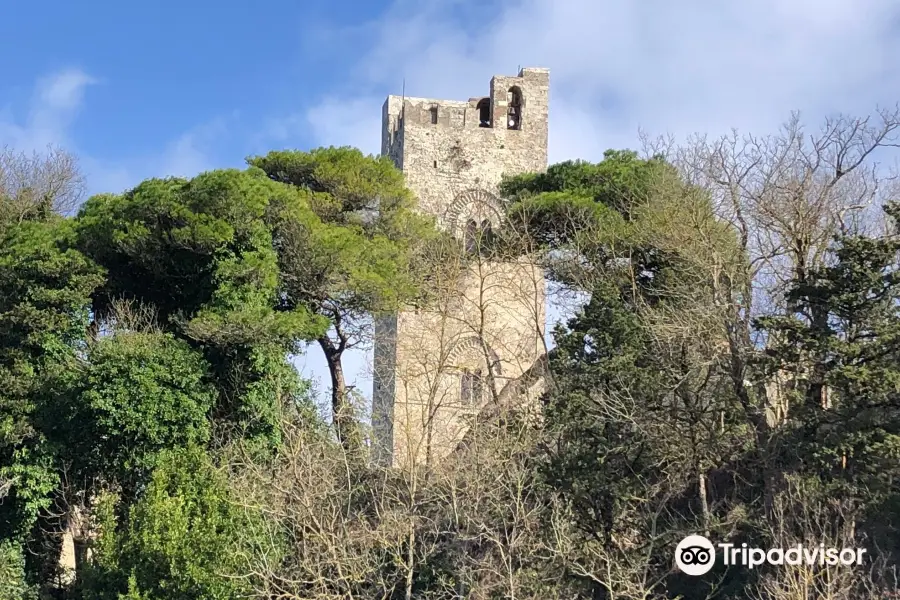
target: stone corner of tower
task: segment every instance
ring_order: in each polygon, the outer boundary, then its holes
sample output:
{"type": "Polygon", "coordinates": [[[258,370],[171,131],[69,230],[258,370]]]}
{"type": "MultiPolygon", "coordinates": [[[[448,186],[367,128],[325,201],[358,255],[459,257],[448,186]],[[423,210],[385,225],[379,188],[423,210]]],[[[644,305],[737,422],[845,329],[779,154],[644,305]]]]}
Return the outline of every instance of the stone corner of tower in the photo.
{"type": "Polygon", "coordinates": [[[516,75],[494,75],[491,79],[491,84],[494,85],[500,84],[507,85],[515,84],[517,79],[526,84],[549,85],[549,80],[550,72],[549,68],[537,67],[521,67],[516,75]]]}
{"type": "Polygon", "coordinates": [[[523,78],[530,76],[539,77],[545,77],[549,78],[550,70],[549,68],[539,67],[522,67],[519,72],[518,77],[523,78]]]}

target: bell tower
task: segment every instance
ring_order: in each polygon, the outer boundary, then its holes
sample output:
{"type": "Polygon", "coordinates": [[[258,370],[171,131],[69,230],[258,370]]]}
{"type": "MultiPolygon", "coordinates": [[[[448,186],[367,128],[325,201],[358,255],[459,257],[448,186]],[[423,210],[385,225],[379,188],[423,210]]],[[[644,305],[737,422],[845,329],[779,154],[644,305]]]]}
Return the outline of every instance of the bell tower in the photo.
{"type": "MultiPolygon", "coordinates": [[[[403,311],[375,323],[373,422],[376,457],[385,464],[396,465],[433,462],[454,449],[478,414],[510,379],[518,377],[543,352],[544,282],[540,269],[526,261],[480,263],[461,274],[457,291],[440,308],[403,311]]],[[[472,249],[480,237],[499,226],[505,212],[497,188],[503,176],[547,169],[549,70],[540,68],[522,68],[517,76],[493,76],[488,95],[461,101],[389,96],[383,106],[382,151],[404,172],[408,186],[417,195],[420,210],[437,217],[438,224],[472,249]]]]}

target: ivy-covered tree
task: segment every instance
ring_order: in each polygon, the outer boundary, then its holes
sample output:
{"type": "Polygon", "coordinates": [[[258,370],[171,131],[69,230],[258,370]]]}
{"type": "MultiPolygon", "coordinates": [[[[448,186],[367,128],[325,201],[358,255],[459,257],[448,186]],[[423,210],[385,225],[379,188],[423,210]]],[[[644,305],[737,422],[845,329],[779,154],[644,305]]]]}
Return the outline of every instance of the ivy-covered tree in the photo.
{"type": "Polygon", "coordinates": [[[0,539],[22,539],[34,525],[40,511],[49,507],[58,482],[56,449],[50,444],[38,421],[38,414],[66,398],[79,365],[88,318],[91,293],[102,283],[102,270],[71,246],[74,238],[72,224],[59,218],[51,218],[45,221],[25,221],[0,230],[0,484],[5,496],[0,503],[0,539]]]}
{"type": "Polygon", "coordinates": [[[66,450],[65,460],[71,467],[68,477],[90,490],[95,482],[122,486],[130,498],[146,482],[161,452],[192,446],[202,446],[210,441],[211,429],[209,418],[216,401],[216,390],[209,378],[208,365],[201,354],[170,334],[158,332],[119,332],[92,343],[86,355],[86,364],[67,402],[44,416],[44,430],[54,432],[60,446],[66,450]]]}
{"type": "Polygon", "coordinates": [[[0,600],[35,600],[37,596],[36,586],[29,584],[26,579],[25,562],[21,545],[12,540],[5,540],[0,543],[0,600]]]}
{"type": "Polygon", "coordinates": [[[273,203],[303,204],[296,191],[268,179],[261,170],[227,170],[204,173],[189,181],[181,179],[148,180],[123,195],[103,195],[90,198],[78,216],[79,243],[83,251],[109,270],[105,285],[93,295],[95,316],[102,327],[115,301],[123,299],[151,306],[162,330],[188,340],[202,351],[210,366],[212,378],[220,393],[212,415],[222,432],[235,431],[236,435],[277,439],[279,403],[287,401],[298,382],[285,356],[302,340],[319,337],[327,324],[303,303],[284,310],[280,300],[280,274],[273,236],[265,218],[273,203]]]}
{"type": "Polygon", "coordinates": [[[168,449],[161,453],[146,490],[137,502],[129,507],[123,521],[117,522],[116,497],[106,496],[98,506],[98,524],[102,531],[95,545],[95,560],[83,575],[81,590],[84,600],[227,600],[248,595],[249,581],[241,572],[242,545],[255,543],[246,536],[250,529],[242,526],[246,514],[229,501],[226,481],[201,447],[185,447],[178,449],[168,449]]]}

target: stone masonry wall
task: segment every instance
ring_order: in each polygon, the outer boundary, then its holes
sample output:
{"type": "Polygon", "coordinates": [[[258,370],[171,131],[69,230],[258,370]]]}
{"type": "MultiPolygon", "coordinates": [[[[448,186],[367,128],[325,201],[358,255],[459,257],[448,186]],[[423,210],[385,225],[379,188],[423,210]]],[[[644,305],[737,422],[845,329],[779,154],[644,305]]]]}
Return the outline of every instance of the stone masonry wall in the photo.
{"type": "MultiPolygon", "coordinates": [[[[487,369],[496,391],[527,368],[543,349],[544,282],[540,269],[525,260],[518,263],[480,265],[461,279],[452,310],[408,311],[376,323],[373,410],[376,449],[384,462],[394,464],[434,459],[450,450],[463,435],[480,406],[460,406],[460,368],[487,369]]],[[[547,169],[549,73],[546,69],[522,69],[517,77],[494,76],[485,96],[459,101],[389,96],[383,107],[382,154],[390,157],[406,176],[407,184],[418,197],[420,209],[438,218],[439,225],[460,236],[468,219],[487,219],[497,226],[504,211],[496,192],[502,176],[547,169]],[[512,88],[521,94],[519,129],[507,129],[507,104],[512,88]],[[490,127],[481,126],[480,103],[486,98],[490,103],[490,127]]]]}

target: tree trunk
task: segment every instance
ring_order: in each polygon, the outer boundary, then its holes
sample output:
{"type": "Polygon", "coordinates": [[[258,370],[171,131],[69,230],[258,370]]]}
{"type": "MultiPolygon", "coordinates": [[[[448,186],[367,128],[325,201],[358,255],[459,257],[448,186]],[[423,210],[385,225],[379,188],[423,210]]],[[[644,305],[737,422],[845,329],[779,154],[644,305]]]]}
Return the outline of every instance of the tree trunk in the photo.
{"type": "Polygon", "coordinates": [[[332,414],[336,435],[346,450],[357,450],[361,445],[360,433],[356,421],[353,408],[347,396],[347,389],[341,361],[342,353],[335,346],[331,339],[326,336],[321,336],[318,341],[325,355],[331,378],[332,389],[331,396],[332,414]]]}
{"type": "Polygon", "coordinates": [[[408,536],[407,547],[407,568],[405,586],[405,596],[406,600],[412,600],[413,596],[413,586],[415,569],[414,567],[415,553],[415,530],[413,526],[410,526],[410,530],[408,536]]]}
{"type": "Polygon", "coordinates": [[[710,535],[710,529],[711,515],[710,511],[707,487],[707,477],[702,464],[699,464],[697,470],[698,492],[701,505],[701,510],[704,532],[704,536],[708,538],[710,535]]]}

